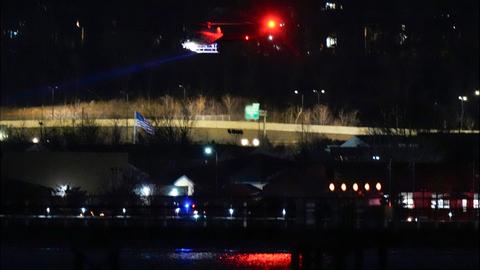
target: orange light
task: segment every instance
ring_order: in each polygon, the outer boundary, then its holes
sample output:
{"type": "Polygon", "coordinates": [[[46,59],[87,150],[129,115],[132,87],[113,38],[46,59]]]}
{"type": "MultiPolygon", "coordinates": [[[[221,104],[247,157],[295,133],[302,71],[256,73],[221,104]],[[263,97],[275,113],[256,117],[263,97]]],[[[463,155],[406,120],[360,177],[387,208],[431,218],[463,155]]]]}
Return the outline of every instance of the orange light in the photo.
{"type": "Polygon", "coordinates": [[[364,186],[365,190],[368,191],[370,190],[370,186],[367,182],[364,186]]]}
{"type": "Polygon", "coordinates": [[[376,188],[379,192],[380,191],[382,187],[381,183],[377,182],[379,183],[376,183],[376,188]]]}
{"type": "Polygon", "coordinates": [[[353,184],[353,189],[355,192],[358,191],[358,184],[356,183],[353,184]]]}
{"type": "Polygon", "coordinates": [[[273,20],[269,20],[267,24],[268,27],[272,29],[276,27],[276,22],[273,20]]]}
{"type": "Polygon", "coordinates": [[[249,40],[249,36],[247,35],[245,35],[245,40],[248,41],[249,40]]]}
{"type": "Polygon", "coordinates": [[[342,183],[341,185],[341,189],[342,191],[346,191],[347,188],[345,183],[342,183]]]}
{"type": "Polygon", "coordinates": [[[330,183],[329,188],[329,190],[333,192],[335,189],[335,185],[332,183],[330,183]]]}

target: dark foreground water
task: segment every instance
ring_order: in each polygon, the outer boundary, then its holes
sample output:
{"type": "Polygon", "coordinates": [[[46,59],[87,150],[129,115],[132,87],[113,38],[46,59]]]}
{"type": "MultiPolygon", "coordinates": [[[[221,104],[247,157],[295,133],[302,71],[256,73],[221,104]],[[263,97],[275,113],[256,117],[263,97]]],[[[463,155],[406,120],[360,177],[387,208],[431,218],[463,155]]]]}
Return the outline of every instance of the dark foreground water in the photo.
{"type": "MultiPolygon", "coordinates": [[[[212,249],[202,250],[183,248],[171,250],[137,250],[123,249],[118,254],[117,264],[119,269],[153,269],[157,270],[164,269],[173,269],[177,270],[186,269],[290,269],[291,256],[288,252],[280,250],[273,251],[221,250],[212,249]]],[[[388,251],[387,269],[401,270],[410,269],[433,269],[437,270],[450,269],[478,269],[479,263],[478,249],[463,250],[459,249],[449,250],[411,249],[394,249],[388,251]]],[[[1,269],[75,269],[75,256],[70,250],[62,248],[25,248],[1,247],[1,269]]],[[[83,269],[111,269],[111,256],[104,250],[91,250],[85,254],[83,262],[83,269]]],[[[366,250],[364,255],[363,269],[378,269],[378,252],[374,250],[366,250]]],[[[335,269],[335,258],[325,253],[322,258],[323,269],[335,269]]],[[[349,255],[344,258],[346,269],[353,269],[354,262],[353,255],[349,255]]]]}

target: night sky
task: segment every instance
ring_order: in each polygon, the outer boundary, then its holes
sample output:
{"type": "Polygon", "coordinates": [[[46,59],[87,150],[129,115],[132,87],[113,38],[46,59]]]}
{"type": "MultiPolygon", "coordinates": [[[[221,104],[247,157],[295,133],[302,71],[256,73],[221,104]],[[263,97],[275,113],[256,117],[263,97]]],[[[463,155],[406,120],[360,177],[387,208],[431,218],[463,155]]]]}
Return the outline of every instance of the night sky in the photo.
{"type": "MultiPolygon", "coordinates": [[[[3,0],[1,15],[1,63],[2,67],[1,94],[2,105],[38,105],[50,101],[50,86],[59,86],[58,99],[64,101],[121,98],[121,92],[128,92],[132,98],[168,94],[181,96],[182,92],[177,85],[182,84],[190,95],[201,94],[218,97],[227,93],[255,99],[269,106],[284,106],[298,103],[298,97],[292,95],[293,90],[304,91],[306,105],[310,106],[317,101],[312,89],[324,89],[328,92],[321,100],[335,109],[346,108],[359,110],[364,121],[374,121],[381,111],[400,107],[414,122],[423,123],[429,121],[437,114],[454,114],[458,109],[458,95],[470,95],[479,87],[478,0],[446,1],[385,1],[381,0],[355,1],[161,1],[31,1],[3,0]],[[198,31],[204,30],[206,21],[233,23],[237,25],[222,26],[225,37],[218,41],[220,54],[183,56],[189,52],[181,48],[181,41],[198,38],[198,31]],[[258,33],[264,17],[274,13],[286,25],[272,42],[258,33]],[[168,59],[178,56],[182,59],[141,68],[137,66],[118,72],[121,68],[168,59]],[[327,42],[328,37],[336,37],[337,44],[329,49],[327,42]],[[243,40],[245,34],[252,35],[253,39],[248,41],[243,40]],[[327,3],[335,3],[335,9],[330,9],[327,3]]],[[[466,109],[476,113],[477,109],[466,109]]],[[[478,101],[473,105],[478,109],[478,101]]]]}

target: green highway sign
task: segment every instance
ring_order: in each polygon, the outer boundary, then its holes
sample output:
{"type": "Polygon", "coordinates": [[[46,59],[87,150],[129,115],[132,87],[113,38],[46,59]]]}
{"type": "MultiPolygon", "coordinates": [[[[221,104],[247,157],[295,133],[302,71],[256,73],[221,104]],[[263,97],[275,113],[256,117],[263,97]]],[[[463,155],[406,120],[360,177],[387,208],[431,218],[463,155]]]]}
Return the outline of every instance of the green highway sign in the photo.
{"type": "Polygon", "coordinates": [[[245,106],[245,119],[248,120],[258,120],[260,116],[260,104],[258,103],[253,103],[250,105],[245,106]]]}

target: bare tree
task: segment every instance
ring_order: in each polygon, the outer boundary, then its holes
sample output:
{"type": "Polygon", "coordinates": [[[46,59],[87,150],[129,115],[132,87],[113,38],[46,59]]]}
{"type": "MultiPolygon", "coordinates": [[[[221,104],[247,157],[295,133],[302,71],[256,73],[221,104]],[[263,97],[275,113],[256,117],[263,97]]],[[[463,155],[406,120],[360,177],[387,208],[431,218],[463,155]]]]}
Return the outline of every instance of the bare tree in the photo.
{"type": "Polygon", "coordinates": [[[358,124],[359,123],[358,116],[358,111],[354,110],[355,111],[347,111],[343,109],[342,109],[338,112],[338,116],[335,120],[335,124],[337,125],[346,126],[354,126],[358,124]]]}
{"type": "Polygon", "coordinates": [[[222,102],[226,109],[226,111],[230,119],[232,116],[232,110],[236,105],[238,101],[239,100],[232,96],[228,94],[223,96],[222,97],[222,102]]]}
{"type": "Polygon", "coordinates": [[[321,105],[317,105],[311,109],[311,122],[315,124],[322,125],[328,125],[333,123],[333,118],[334,118],[331,112],[327,106],[321,105]]]}
{"type": "MultiPolygon", "coordinates": [[[[165,96],[158,100],[157,106],[153,106],[149,108],[148,114],[152,117],[155,128],[155,134],[150,138],[156,142],[161,142],[169,144],[187,144],[190,140],[189,136],[194,123],[194,114],[200,109],[196,106],[199,105],[198,99],[194,100],[186,100],[180,102],[169,96],[165,96]]],[[[203,100],[199,103],[203,107],[203,100]]]]}

